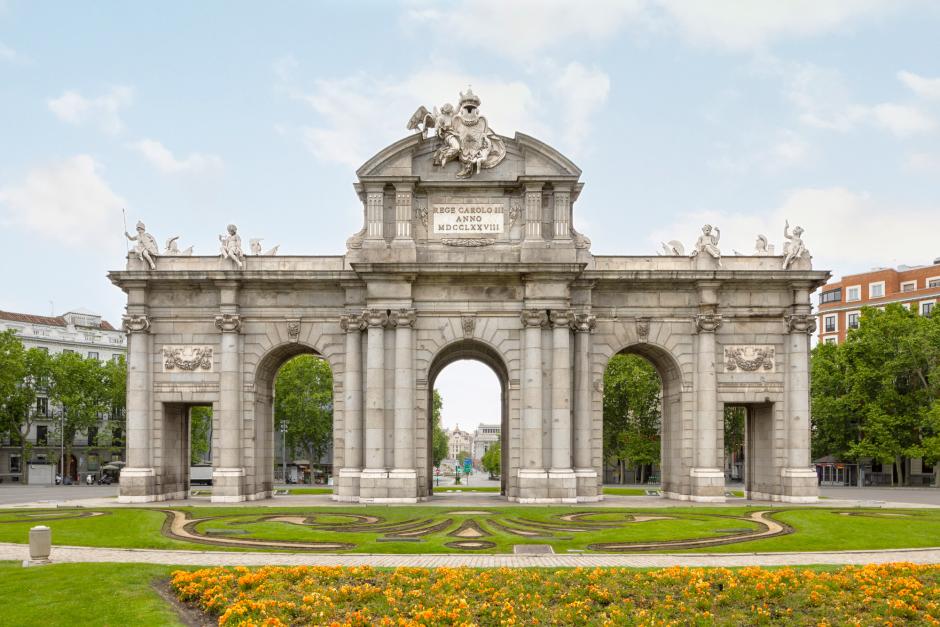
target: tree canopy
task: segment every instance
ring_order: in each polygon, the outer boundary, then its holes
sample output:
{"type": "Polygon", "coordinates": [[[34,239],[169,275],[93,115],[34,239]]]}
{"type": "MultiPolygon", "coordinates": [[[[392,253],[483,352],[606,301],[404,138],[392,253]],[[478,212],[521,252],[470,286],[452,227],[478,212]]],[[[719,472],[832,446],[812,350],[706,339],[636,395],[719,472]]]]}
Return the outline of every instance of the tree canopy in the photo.
{"type": "Polygon", "coordinates": [[[311,355],[301,355],[290,360],[281,367],[275,380],[274,427],[279,430],[282,424],[286,424],[287,451],[300,449],[309,457],[312,465],[316,465],[328,450],[332,438],[333,416],[332,385],[332,373],[326,360],[311,355]]]}
{"type": "Polygon", "coordinates": [[[499,440],[488,447],[481,460],[481,464],[484,471],[488,472],[491,477],[499,476],[501,472],[501,445],[499,440]]]}
{"type": "Polygon", "coordinates": [[[441,462],[448,456],[448,439],[441,422],[441,416],[443,401],[439,391],[435,389],[433,393],[432,422],[432,462],[434,467],[439,467],[441,462]]]}
{"type": "Polygon", "coordinates": [[[849,330],[844,344],[821,344],[814,349],[812,363],[813,456],[831,455],[848,460],[870,458],[883,463],[894,463],[901,482],[906,482],[903,459],[922,456],[929,462],[940,462],[940,400],[940,315],[922,316],[897,304],[890,304],[883,309],[863,308],[858,329],[849,330]]]}
{"type": "Polygon", "coordinates": [[[641,468],[640,482],[645,480],[643,467],[660,462],[661,390],[661,381],[655,369],[646,359],[633,355],[618,354],[611,359],[604,375],[603,426],[604,455],[608,461],[617,464],[620,470],[620,483],[624,480],[624,470],[627,464],[641,468]]]}

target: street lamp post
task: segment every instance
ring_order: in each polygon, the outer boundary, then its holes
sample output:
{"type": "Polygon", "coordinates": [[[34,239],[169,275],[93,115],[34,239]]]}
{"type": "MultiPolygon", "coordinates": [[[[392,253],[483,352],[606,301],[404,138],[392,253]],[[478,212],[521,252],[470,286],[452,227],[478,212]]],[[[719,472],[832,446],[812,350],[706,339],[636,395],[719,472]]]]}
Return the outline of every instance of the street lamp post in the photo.
{"type": "Polygon", "coordinates": [[[280,431],[282,435],[282,481],[287,485],[287,478],[286,469],[287,465],[286,460],[287,455],[286,442],[287,425],[286,421],[281,421],[280,426],[280,431]]]}
{"type": "Polygon", "coordinates": [[[62,486],[66,485],[66,473],[64,453],[64,440],[65,436],[64,427],[65,410],[64,407],[60,413],[60,469],[62,480],[62,486]]]}

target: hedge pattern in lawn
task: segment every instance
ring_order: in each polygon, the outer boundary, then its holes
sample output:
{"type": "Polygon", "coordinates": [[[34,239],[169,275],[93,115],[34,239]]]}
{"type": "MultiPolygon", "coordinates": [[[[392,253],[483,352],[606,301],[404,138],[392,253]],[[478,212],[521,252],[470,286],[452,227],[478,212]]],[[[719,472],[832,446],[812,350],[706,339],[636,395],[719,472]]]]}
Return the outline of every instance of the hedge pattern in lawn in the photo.
{"type": "Polygon", "coordinates": [[[894,624],[940,625],[940,566],[900,563],[846,567],[833,572],[791,569],[771,570],[753,567],[738,570],[682,568],[643,571],[628,569],[436,569],[400,568],[393,571],[362,567],[269,567],[253,570],[243,567],[174,572],[170,585],[180,600],[218,618],[219,625],[438,625],[571,624],[586,625],[719,624],[847,625],[894,624]]]}

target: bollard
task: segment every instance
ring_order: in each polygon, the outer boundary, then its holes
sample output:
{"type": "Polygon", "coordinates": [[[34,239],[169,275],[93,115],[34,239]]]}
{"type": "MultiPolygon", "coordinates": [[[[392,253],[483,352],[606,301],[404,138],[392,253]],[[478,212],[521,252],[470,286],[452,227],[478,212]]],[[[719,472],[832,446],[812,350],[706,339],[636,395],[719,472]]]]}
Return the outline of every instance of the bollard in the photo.
{"type": "Polygon", "coordinates": [[[29,534],[29,549],[30,557],[28,561],[24,562],[24,566],[30,566],[41,565],[50,563],[51,543],[51,529],[46,526],[37,526],[30,529],[29,534]]]}

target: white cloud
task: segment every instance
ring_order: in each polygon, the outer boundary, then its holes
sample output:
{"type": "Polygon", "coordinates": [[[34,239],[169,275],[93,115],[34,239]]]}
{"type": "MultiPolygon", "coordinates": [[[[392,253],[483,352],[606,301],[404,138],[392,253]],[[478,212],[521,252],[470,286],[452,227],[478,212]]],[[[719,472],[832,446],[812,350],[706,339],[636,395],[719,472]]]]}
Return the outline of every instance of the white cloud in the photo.
{"type": "Polygon", "coordinates": [[[708,165],[716,170],[739,175],[756,171],[767,173],[775,173],[788,168],[803,166],[814,161],[813,145],[801,135],[788,129],[780,129],[765,137],[760,137],[757,145],[734,146],[723,142],[715,146],[716,156],[708,160],[708,165]]]}
{"type": "Polygon", "coordinates": [[[638,0],[595,0],[585,5],[567,0],[466,0],[447,4],[421,4],[408,12],[405,19],[405,27],[427,28],[446,45],[457,43],[518,59],[530,59],[544,49],[563,47],[571,42],[594,42],[612,38],[629,21],[642,19],[642,3],[638,0]]]}
{"type": "Polygon", "coordinates": [[[31,170],[20,185],[0,188],[0,206],[4,222],[30,230],[44,238],[65,243],[72,246],[95,246],[102,232],[116,229],[118,214],[125,201],[112,190],[100,175],[101,166],[89,155],[78,155],[65,160],[31,170]],[[114,224],[107,223],[114,218],[114,224]]]}
{"type": "Polygon", "coordinates": [[[907,165],[911,170],[929,173],[940,173],[940,155],[936,155],[927,153],[916,153],[910,155],[907,160],[907,165]]]}
{"type": "Polygon", "coordinates": [[[193,153],[182,159],[178,158],[159,141],[151,139],[143,139],[134,143],[133,147],[138,151],[153,165],[160,171],[168,174],[185,173],[201,173],[217,171],[223,169],[223,160],[218,156],[209,154],[193,153]]]}
{"type": "Polygon", "coordinates": [[[712,45],[731,50],[745,50],[761,48],[778,40],[813,36],[842,29],[858,21],[874,17],[895,9],[898,4],[873,0],[791,0],[766,2],[733,0],[712,0],[705,2],[682,0],[657,0],[656,4],[676,22],[681,34],[694,44],[712,45]]]}
{"type": "Polygon", "coordinates": [[[940,100],[940,78],[926,78],[910,72],[904,71],[900,71],[897,76],[904,84],[918,95],[926,99],[936,100],[940,100]]]}
{"type": "Polygon", "coordinates": [[[17,51],[7,46],[0,42],[0,61],[9,62],[13,62],[18,61],[21,57],[17,51]]]}
{"type": "Polygon", "coordinates": [[[494,132],[511,136],[517,130],[538,136],[546,129],[539,117],[539,105],[528,85],[519,81],[503,81],[497,78],[476,76],[444,69],[427,69],[406,77],[381,79],[363,74],[339,79],[321,79],[314,82],[311,90],[302,90],[294,81],[295,64],[283,60],[275,65],[275,74],[289,80],[281,86],[290,96],[307,104],[318,116],[317,124],[300,127],[299,132],[306,146],[320,160],[356,167],[388,144],[407,135],[406,122],[418,106],[423,104],[429,108],[448,102],[456,105],[458,93],[469,84],[482,101],[481,110],[494,132]]]}
{"type": "Polygon", "coordinates": [[[659,242],[678,238],[690,246],[703,223],[718,225],[722,232],[721,247],[724,255],[731,255],[733,249],[746,253],[752,250],[757,234],[767,235],[778,253],[782,250],[784,221],[788,219],[791,226],[800,225],[807,231],[803,238],[814,257],[814,268],[833,270],[834,275],[863,270],[873,266],[887,266],[928,262],[936,256],[936,234],[940,228],[940,207],[925,208],[907,207],[839,187],[827,188],[802,188],[791,191],[778,207],[758,208],[748,214],[707,211],[683,214],[678,221],[653,233],[649,239],[651,246],[658,249],[659,242]]]}
{"type": "Polygon", "coordinates": [[[871,114],[877,124],[899,137],[906,137],[911,135],[933,131],[937,127],[934,119],[916,107],[891,103],[882,103],[871,108],[871,114]]]}
{"type": "Polygon", "coordinates": [[[103,95],[93,98],[87,98],[75,91],[66,91],[60,97],[48,100],[47,104],[51,112],[61,121],[75,125],[93,124],[103,131],[110,134],[116,134],[123,130],[124,125],[119,112],[133,101],[133,91],[130,87],[122,86],[116,86],[103,95]]]}
{"type": "Polygon", "coordinates": [[[576,152],[580,151],[583,144],[589,140],[589,132],[598,111],[606,105],[610,87],[610,78],[606,73],[595,68],[587,68],[573,61],[564,68],[552,85],[552,89],[564,107],[564,137],[569,147],[576,152]]]}

